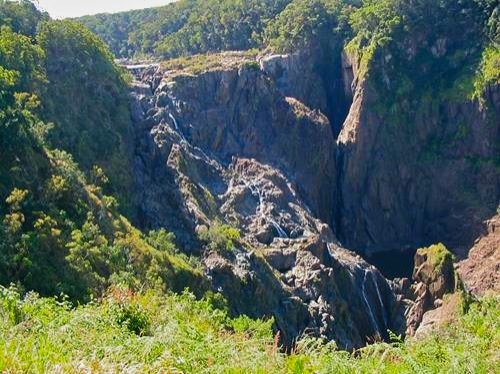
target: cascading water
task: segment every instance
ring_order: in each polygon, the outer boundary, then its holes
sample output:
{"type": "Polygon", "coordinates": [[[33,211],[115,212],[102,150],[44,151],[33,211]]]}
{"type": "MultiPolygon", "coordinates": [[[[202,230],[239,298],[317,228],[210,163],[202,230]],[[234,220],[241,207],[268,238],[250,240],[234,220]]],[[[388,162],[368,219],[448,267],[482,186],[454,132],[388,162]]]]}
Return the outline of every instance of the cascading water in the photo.
{"type": "Polygon", "coordinates": [[[172,120],[174,127],[174,128],[180,137],[182,142],[188,143],[183,133],[180,129],[180,128],[176,119],[170,111],[168,114],[168,115],[171,120],[172,120]]]}
{"type": "Polygon", "coordinates": [[[367,276],[368,272],[367,269],[363,269],[364,273],[362,284],[362,294],[365,304],[368,309],[368,313],[373,326],[378,333],[379,329],[379,328],[376,320],[372,310],[371,305],[368,301],[366,294],[366,284],[367,276]]]}
{"type": "Polygon", "coordinates": [[[180,138],[181,140],[181,145],[189,146],[192,150],[196,151],[198,157],[200,157],[207,161],[211,163],[213,162],[213,158],[211,158],[200,148],[189,143],[182,131],[174,115],[170,112],[168,112],[168,116],[172,121],[174,128],[174,129],[180,138]]]}
{"type": "Polygon", "coordinates": [[[268,218],[268,223],[269,221],[274,228],[275,228],[278,233],[278,236],[281,238],[288,238],[288,236],[287,234],[275,220],[271,218],[268,218]]]}
{"type": "Polygon", "coordinates": [[[264,203],[263,196],[259,188],[253,183],[249,183],[248,181],[244,180],[245,186],[251,191],[252,195],[256,195],[259,200],[259,204],[258,211],[260,216],[274,227],[278,234],[278,237],[283,238],[288,238],[287,234],[279,224],[272,218],[265,215],[264,208],[264,203]]]}
{"type": "Polygon", "coordinates": [[[384,323],[384,328],[387,329],[388,325],[387,317],[386,315],[384,303],[379,289],[378,283],[373,275],[373,273],[371,278],[372,278],[376,291],[380,305],[381,309],[381,311],[384,323]]]}

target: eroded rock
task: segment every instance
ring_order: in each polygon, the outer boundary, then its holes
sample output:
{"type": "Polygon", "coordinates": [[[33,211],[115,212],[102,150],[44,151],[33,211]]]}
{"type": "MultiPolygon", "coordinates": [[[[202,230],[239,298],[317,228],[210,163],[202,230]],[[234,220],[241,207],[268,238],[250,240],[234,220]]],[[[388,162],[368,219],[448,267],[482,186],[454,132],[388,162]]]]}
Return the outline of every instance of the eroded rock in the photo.
{"type": "Polygon", "coordinates": [[[405,294],[409,297],[408,306],[406,310],[407,330],[407,335],[414,335],[420,330],[428,330],[430,325],[433,325],[436,320],[445,318],[441,316],[441,311],[446,310],[443,306],[443,299],[455,293],[460,294],[460,281],[454,269],[453,256],[443,244],[437,244],[432,246],[419,249],[415,255],[415,266],[413,274],[413,283],[410,288],[410,292],[405,294]],[[422,324],[426,325],[420,329],[422,324]]]}

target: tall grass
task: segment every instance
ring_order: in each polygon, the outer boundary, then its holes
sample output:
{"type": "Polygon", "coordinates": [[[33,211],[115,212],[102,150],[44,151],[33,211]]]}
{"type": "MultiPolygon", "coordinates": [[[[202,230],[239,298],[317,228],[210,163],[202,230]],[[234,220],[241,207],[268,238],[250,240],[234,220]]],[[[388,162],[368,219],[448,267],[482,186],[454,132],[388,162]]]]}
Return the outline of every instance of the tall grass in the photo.
{"type": "Polygon", "coordinates": [[[11,373],[23,372],[164,373],[431,373],[496,373],[500,366],[499,299],[490,297],[473,304],[469,311],[453,324],[422,340],[373,345],[353,353],[337,351],[334,344],[326,344],[314,339],[302,339],[288,356],[280,350],[272,330],[272,320],[253,320],[243,316],[231,319],[224,308],[218,310],[214,305],[222,304],[217,295],[197,301],[191,294],[161,296],[152,292],[140,295],[118,290],[110,291],[102,301],[72,307],[68,302],[29,294],[22,298],[14,288],[0,289],[0,371],[11,373]]]}

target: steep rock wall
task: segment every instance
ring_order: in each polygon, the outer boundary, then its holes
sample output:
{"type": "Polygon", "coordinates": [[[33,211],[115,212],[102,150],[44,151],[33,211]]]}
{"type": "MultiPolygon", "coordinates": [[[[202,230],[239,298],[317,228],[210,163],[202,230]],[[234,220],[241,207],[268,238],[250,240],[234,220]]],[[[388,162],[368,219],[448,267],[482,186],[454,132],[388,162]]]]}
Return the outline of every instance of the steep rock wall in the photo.
{"type": "Polygon", "coordinates": [[[174,232],[183,249],[189,252],[201,254],[206,271],[214,289],[226,296],[234,313],[244,313],[254,317],[274,316],[283,341],[289,347],[298,336],[305,333],[335,341],[343,348],[352,349],[362,346],[370,339],[388,339],[387,330],[405,332],[403,310],[387,280],[358,256],[340,247],[327,223],[332,219],[335,186],[336,144],[328,119],[294,98],[284,96],[265,72],[244,64],[237,67],[222,67],[196,74],[180,74],[160,69],[145,74],[142,82],[135,87],[134,113],[137,135],[135,166],[138,204],[143,227],[165,227],[174,232]],[[202,246],[197,242],[196,232],[220,219],[240,229],[245,239],[233,253],[201,252],[202,246]]]}
{"type": "Polygon", "coordinates": [[[286,345],[305,332],[335,340],[343,347],[353,349],[376,337],[388,338],[386,331],[405,332],[404,301],[396,286],[358,256],[342,248],[340,244],[369,258],[378,252],[410,250],[442,241],[459,255],[466,255],[467,249],[483,228],[483,222],[495,213],[500,198],[498,117],[500,97],[499,86],[489,87],[482,104],[475,100],[443,100],[417,103],[397,102],[399,111],[386,111],[385,98],[370,80],[360,76],[356,60],[346,53],[338,57],[341,62],[334,88],[346,104],[352,98],[352,104],[337,139],[335,127],[323,113],[331,110],[332,102],[342,105],[342,100],[325,100],[330,88],[312,78],[320,76],[300,60],[300,54],[262,58],[260,69],[250,60],[225,64],[226,55],[219,56],[223,64],[197,72],[167,70],[156,67],[142,76],[142,83],[135,86],[134,115],[136,126],[135,170],[139,216],[143,227],[165,227],[174,232],[184,251],[203,255],[205,268],[214,288],[229,299],[233,312],[249,314],[255,317],[274,316],[286,345]],[[245,241],[235,254],[227,256],[211,252],[202,253],[196,232],[217,219],[241,229],[245,241]],[[260,300],[250,304],[244,300],[260,300]]]}
{"type": "MultiPolygon", "coordinates": [[[[137,158],[141,170],[151,170],[158,152],[151,142],[150,131],[156,132],[156,142],[163,142],[158,138],[167,131],[161,131],[162,127],[178,134],[177,143],[188,143],[194,148],[198,158],[208,157],[214,160],[208,164],[223,168],[231,164],[233,157],[253,158],[260,163],[282,170],[288,177],[308,208],[317,217],[328,223],[332,219],[334,198],[331,192],[336,184],[335,177],[335,142],[327,119],[318,112],[313,111],[298,101],[281,95],[271,80],[265,75],[251,67],[205,72],[196,76],[185,75],[172,78],[167,75],[154,89],[154,95],[149,99],[142,99],[144,108],[139,108],[139,117],[145,117],[141,125],[137,158]]],[[[142,212],[145,217],[151,215],[148,222],[165,222],[153,209],[143,207],[142,212]]],[[[173,142],[166,141],[159,147],[169,153],[173,142]]],[[[218,194],[226,187],[223,181],[212,181],[219,184],[218,194]]],[[[142,205],[144,199],[138,198],[142,205]]]]}
{"type": "Polygon", "coordinates": [[[417,248],[441,241],[458,253],[461,247],[467,247],[483,230],[483,222],[495,213],[500,197],[500,130],[498,114],[500,110],[500,86],[490,87],[486,93],[486,102],[481,106],[477,100],[460,102],[445,101],[439,106],[423,103],[418,107],[407,107],[408,116],[391,115],[380,110],[381,96],[367,81],[362,81],[356,90],[353,104],[338,140],[339,151],[341,158],[339,165],[339,191],[342,201],[339,205],[337,230],[340,239],[348,248],[362,248],[366,254],[382,251],[401,250],[408,248],[417,248]]]}

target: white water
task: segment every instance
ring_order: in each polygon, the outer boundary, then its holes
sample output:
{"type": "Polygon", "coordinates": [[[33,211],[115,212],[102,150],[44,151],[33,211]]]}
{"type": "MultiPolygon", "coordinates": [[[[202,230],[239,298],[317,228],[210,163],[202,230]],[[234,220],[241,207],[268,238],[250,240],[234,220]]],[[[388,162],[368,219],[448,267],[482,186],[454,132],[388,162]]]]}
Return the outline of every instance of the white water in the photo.
{"type": "MultiPolygon", "coordinates": [[[[181,144],[188,145],[202,156],[201,158],[204,158],[207,162],[212,163],[213,159],[208,156],[202,149],[189,143],[180,128],[176,119],[170,111],[168,115],[171,120],[172,120],[174,127],[175,130],[181,139],[181,144]]],[[[200,157],[199,154],[198,157],[200,157]]]]}
{"type": "Polygon", "coordinates": [[[378,333],[379,330],[378,325],[375,318],[370,304],[368,301],[365,288],[366,280],[368,272],[366,269],[363,269],[364,273],[363,281],[362,286],[362,295],[365,303],[368,309],[368,312],[373,326],[378,333]]]}
{"type": "Polygon", "coordinates": [[[277,231],[280,238],[288,238],[288,236],[287,234],[276,221],[271,218],[268,218],[268,220],[271,224],[276,230],[277,231]]]}
{"type": "Polygon", "coordinates": [[[244,179],[243,181],[246,187],[250,189],[251,193],[258,196],[259,200],[259,204],[258,211],[260,216],[274,227],[278,234],[279,238],[288,238],[287,234],[279,224],[272,218],[265,215],[264,208],[264,203],[263,196],[260,190],[254,183],[250,183],[244,179]]]}
{"type": "Polygon", "coordinates": [[[386,316],[384,304],[382,299],[381,294],[379,289],[378,284],[375,278],[372,273],[372,279],[375,286],[381,309],[382,315],[384,322],[384,327],[387,328],[388,326],[387,318],[386,316]]]}
{"type": "Polygon", "coordinates": [[[333,258],[334,256],[334,251],[332,247],[332,243],[328,242],[327,243],[327,248],[329,252],[329,253],[333,258]]]}
{"type": "Polygon", "coordinates": [[[180,128],[176,119],[170,111],[168,114],[169,117],[172,121],[174,125],[174,128],[180,137],[182,142],[188,143],[187,140],[184,135],[180,128]]]}

